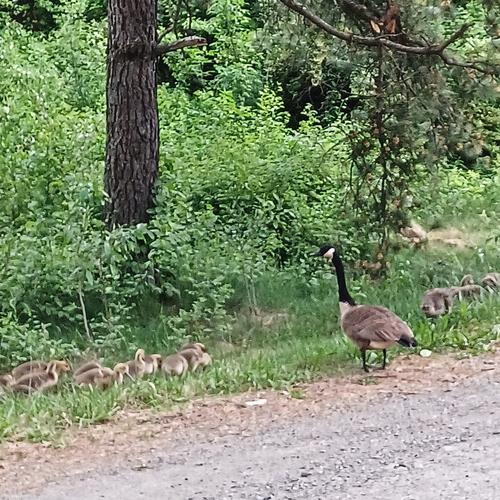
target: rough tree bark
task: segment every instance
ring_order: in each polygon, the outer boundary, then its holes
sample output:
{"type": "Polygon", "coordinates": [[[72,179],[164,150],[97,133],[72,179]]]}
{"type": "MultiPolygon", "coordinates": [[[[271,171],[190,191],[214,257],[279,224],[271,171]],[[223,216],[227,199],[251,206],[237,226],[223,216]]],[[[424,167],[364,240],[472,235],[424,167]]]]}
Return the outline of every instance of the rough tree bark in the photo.
{"type": "Polygon", "coordinates": [[[157,24],[157,0],[108,0],[107,127],[105,181],[106,197],[105,218],[108,228],[145,222],[154,203],[154,190],[158,172],[159,144],[159,122],[157,100],[157,58],[168,53],[182,48],[205,45],[207,41],[199,37],[188,37],[169,44],[158,45],[157,24]]]}
{"type": "Polygon", "coordinates": [[[156,0],[109,0],[108,5],[108,65],[107,88],[107,129],[105,187],[108,198],[106,206],[106,222],[110,228],[120,225],[142,222],[148,220],[148,210],[153,206],[153,192],[158,170],[159,135],[158,112],[156,90],[156,59],[154,52],[157,41],[156,19],[157,9],[156,0]]]}

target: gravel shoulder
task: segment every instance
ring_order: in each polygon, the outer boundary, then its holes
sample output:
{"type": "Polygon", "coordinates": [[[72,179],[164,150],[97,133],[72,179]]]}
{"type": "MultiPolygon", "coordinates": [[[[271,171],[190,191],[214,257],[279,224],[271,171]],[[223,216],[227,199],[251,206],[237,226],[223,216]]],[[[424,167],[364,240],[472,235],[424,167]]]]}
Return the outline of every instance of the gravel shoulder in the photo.
{"type": "Polygon", "coordinates": [[[288,393],[272,392],[248,393],[229,398],[207,398],[177,412],[165,413],[146,412],[123,414],[116,422],[68,434],[66,446],[62,449],[27,443],[8,443],[0,447],[1,498],[48,499],[128,499],[145,497],[189,499],[348,499],[361,498],[436,499],[497,499],[500,491],[500,350],[480,357],[461,359],[451,356],[436,356],[426,359],[415,356],[403,356],[394,361],[388,370],[321,381],[302,387],[304,399],[294,399],[288,393]],[[246,406],[245,402],[265,398],[264,406],[246,406]]]}

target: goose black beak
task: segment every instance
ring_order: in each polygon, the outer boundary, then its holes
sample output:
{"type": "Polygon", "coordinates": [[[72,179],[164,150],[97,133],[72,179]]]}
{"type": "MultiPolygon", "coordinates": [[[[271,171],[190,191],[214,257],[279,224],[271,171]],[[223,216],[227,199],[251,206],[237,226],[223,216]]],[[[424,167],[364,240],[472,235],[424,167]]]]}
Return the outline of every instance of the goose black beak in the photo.
{"type": "Polygon", "coordinates": [[[315,251],[317,252],[311,253],[308,255],[311,257],[319,257],[320,255],[319,251],[315,251]]]}

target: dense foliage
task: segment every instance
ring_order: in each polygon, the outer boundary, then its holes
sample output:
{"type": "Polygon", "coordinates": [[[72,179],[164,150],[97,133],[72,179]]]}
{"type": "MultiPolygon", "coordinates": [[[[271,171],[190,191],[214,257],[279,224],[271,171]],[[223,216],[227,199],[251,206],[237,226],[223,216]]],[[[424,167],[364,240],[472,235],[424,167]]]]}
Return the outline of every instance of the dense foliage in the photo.
{"type": "MultiPolygon", "coordinates": [[[[206,50],[193,50],[172,55],[160,68],[161,170],[156,209],[150,224],[108,232],[102,223],[105,96],[106,29],[103,2],[93,0],[59,0],[12,3],[0,0],[0,261],[0,365],[10,365],[34,355],[53,355],[81,348],[86,334],[96,343],[119,349],[124,339],[133,344],[133,330],[146,316],[155,318],[169,334],[160,340],[166,344],[184,336],[226,335],[231,311],[243,301],[255,306],[255,287],[260,275],[288,269],[307,289],[313,266],[304,255],[323,240],[341,241],[347,261],[369,258],[382,232],[413,215],[434,223],[450,217],[450,209],[493,217],[499,214],[499,107],[491,95],[494,78],[439,66],[438,62],[388,54],[384,102],[385,137],[382,142],[373,131],[373,112],[381,104],[370,97],[377,72],[375,53],[347,47],[314,32],[280,8],[270,16],[271,3],[220,0],[199,4],[186,16],[193,31],[208,33],[212,42],[206,50]],[[390,168],[385,187],[390,186],[383,217],[374,216],[380,207],[381,156],[390,168]]],[[[414,19],[421,11],[407,7],[409,25],[417,27],[431,18],[429,29],[443,37],[464,20],[474,23],[469,38],[458,46],[459,56],[488,56],[492,45],[492,12],[478,0],[469,0],[445,9],[428,2],[425,18],[414,19]]],[[[161,8],[162,24],[167,26],[175,6],[166,2],[161,8]]]]}

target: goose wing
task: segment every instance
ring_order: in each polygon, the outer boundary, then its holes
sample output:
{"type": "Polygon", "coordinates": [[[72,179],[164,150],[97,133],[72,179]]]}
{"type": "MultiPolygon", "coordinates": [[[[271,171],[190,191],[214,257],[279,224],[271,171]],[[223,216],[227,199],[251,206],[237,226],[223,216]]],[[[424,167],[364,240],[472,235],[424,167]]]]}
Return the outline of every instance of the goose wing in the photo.
{"type": "Polygon", "coordinates": [[[413,332],[407,324],[393,312],[382,306],[361,305],[352,308],[346,313],[342,319],[342,327],[345,333],[354,341],[366,347],[379,348],[384,348],[401,340],[409,342],[413,337],[413,332]]]}
{"type": "Polygon", "coordinates": [[[26,375],[34,374],[39,371],[43,371],[47,368],[47,363],[43,361],[29,361],[23,363],[12,370],[12,375],[15,379],[19,379],[26,375]]]}
{"type": "Polygon", "coordinates": [[[14,390],[19,389],[23,391],[27,389],[37,390],[49,381],[49,376],[44,371],[39,373],[25,375],[16,380],[16,381],[12,386],[14,390]]]}
{"type": "Polygon", "coordinates": [[[89,361],[80,366],[79,368],[74,371],[73,376],[75,378],[84,373],[91,370],[96,369],[102,368],[102,364],[96,361],[89,361]]]}

